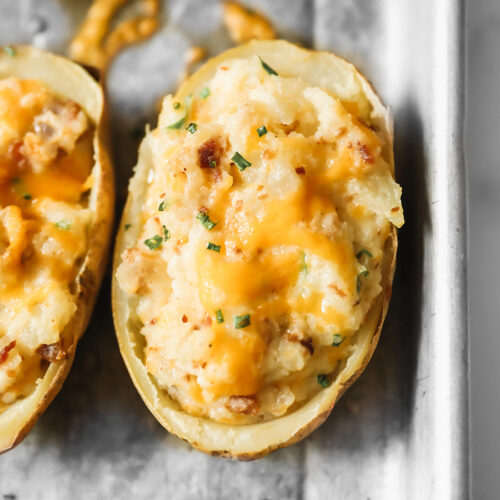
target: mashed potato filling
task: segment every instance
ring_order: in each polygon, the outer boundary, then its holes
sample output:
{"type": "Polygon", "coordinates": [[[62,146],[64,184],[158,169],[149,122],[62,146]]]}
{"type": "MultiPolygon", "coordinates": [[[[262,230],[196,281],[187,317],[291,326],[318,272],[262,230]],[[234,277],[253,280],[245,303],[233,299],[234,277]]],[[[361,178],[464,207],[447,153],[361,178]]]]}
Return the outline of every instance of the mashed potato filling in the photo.
{"type": "Polygon", "coordinates": [[[76,299],[70,288],[77,274],[80,262],[87,250],[87,230],[92,213],[86,208],[85,193],[90,187],[89,175],[93,164],[93,154],[91,126],[87,117],[78,104],[55,95],[42,82],[11,77],[0,81],[0,408],[33,391],[49,362],[57,361],[65,356],[65,341],[63,331],[76,310],[76,299]]]}
{"type": "Polygon", "coordinates": [[[227,61],[220,65],[211,80],[183,103],[169,96],[164,99],[157,129],[147,135],[142,147],[150,150],[151,166],[141,220],[124,221],[138,236],[136,244],[124,251],[117,275],[120,287],[137,300],[136,312],[145,340],[146,368],[187,413],[225,423],[242,424],[272,419],[293,411],[328,385],[354,348],[355,335],[381,290],[381,265],[385,244],[392,226],[402,226],[401,189],[393,179],[386,139],[370,119],[370,110],[361,112],[355,103],[340,101],[336,96],[301,79],[279,75],[258,57],[227,61]]]}

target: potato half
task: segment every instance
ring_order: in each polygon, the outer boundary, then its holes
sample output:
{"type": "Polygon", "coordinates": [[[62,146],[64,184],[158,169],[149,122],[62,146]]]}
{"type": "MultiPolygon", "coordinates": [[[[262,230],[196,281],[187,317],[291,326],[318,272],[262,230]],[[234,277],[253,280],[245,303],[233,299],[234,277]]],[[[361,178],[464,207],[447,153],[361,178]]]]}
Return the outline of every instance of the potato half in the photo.
{"type": "MultiPolygon", "coordinates": [[[[354,348],[336,372],[330,385],[317,393],[301,406],[273,419],[244,425],[232,425],[189,414],[161,387],[145,367],[145,340],[135,314],[137,299],[122,290],[116,278],[116,272],[122,261],[122,253],[138,240],[141,223],[130,226],[129,222],[144,221],[141,217],[152,167],[152,154],[146,140],[141,147],[134,177],[130,182],[129,193],[117,239],[114,259],[113,302],[114,319],[121,352],[134,383],[148,408],[165,428],[200,450],[214,455],[246,460],[259,458],[278,448],[289,445],[302,439],[325,421],[340,396],[359,376],[367,364],[377,344],[390,299],[397,245],[396,230],[392,225],[384,244],[381,262],[381,290],[354,337],[354,348]]],[[[394,176],[392,144],[393,138],[391,117],[368,82],[353,65],[331,53],[306,50],[283,41],[253,41],[246,45],[232,49],[211,60],[185,82],[171,101],[182,103],[190,96],[196,96],[214,76],[221,63],[235,59],[249,59],[257,55],[266,63],[268,73],[274,69],[278,74],[290,77],[299,77],[308,84],[324,89],[345,102],[354,103],[358,109],[364,109],[377,132],[382,139],[385,160],[394,176]]]]}
{"type": "Polygon", "coordinates": [[[0,51],[0,79],[15,77],[21,80],[38,80],[57,96],[76,102],[84,112],[92,127],[93,164],[91,171],[92,184],[88,193],[87,207],[91,212],[86,253],[75,271],[76,277],[69,287],[76,300],[76,309],[61,333],[64,344],[64,354],[62,359],[48,363],[31,393],[17,399],[0,410],[0,453],[7,451],[21,442],[61,388],[74,359],[77,342],[88,324],[99,287],[105,270],[113,221],[114,203],[114,180],[109,154],[104,96],[100,84],[83,68],[67,59],[27,46],[9,46],[0,51]]]}

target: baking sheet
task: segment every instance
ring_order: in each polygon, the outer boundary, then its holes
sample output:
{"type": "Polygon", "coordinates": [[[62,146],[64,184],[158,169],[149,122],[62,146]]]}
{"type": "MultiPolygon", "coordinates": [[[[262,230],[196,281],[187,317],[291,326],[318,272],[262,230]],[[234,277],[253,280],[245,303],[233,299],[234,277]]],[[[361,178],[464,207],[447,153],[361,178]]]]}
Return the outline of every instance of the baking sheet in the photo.
{"type": "MultiPolygon", "coordinates": [[[[458,0],[250,0],[243,2],[266,13],[274,23],[280,36],[315,48],[333,50],[354,62],[373,82],[394,113],[397,178],[402,185],[406,224],[400,232],[400,249],[392,302],[380,342],[370,365],[353,387],[345,394],[326,423],[304,441],[255,462],[241,463],[205,456],[167,433],[152,417],[132,385],[117,349],[110,312],[109,277],[104,283],[92,321],[78,348],[75,364],[60,393],[22,445],[0,458],[0,496],[16,495],[17,499],[236,499],[384,499],[462,499],[469,498],[467,391],[468,376],[464,168],[462,150],[463,98],[463,4],[458,0]]],[[[231,45],[221,21],[221,6],[219,0],[166,0],[163,11],[163,27],[150,41],[126,50],[115,60],[108,80],[120,204],[136,157],[136,130],[147,122],[154,124],[158,98],[174,89],[182,72],[184,52],[190,45],[207,46],[211,56],[231,45]]],[[[0,0],[0,44],[25,42],[63,54],[90,1],[84,0],[0,0]]]]}

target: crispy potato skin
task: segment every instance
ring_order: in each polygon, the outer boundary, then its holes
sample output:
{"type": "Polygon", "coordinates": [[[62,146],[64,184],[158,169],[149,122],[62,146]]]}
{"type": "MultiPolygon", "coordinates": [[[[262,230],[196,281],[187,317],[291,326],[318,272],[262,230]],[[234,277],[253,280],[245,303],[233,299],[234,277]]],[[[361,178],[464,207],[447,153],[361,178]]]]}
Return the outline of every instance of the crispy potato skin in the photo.
{"type": "MultiPolygon", "coordinates": [[[[303,439],[322,424],[327,419],[340,397],[359,377],[369,362],[377,345],[388,308],[391,296],[397,249],[397,229],[393,227],[386,241],[382,280],[382,292],[367,316],[366,323],[370,325],[370,331],[361,347],[362,357],[356,360],[356,367],[350,371],[345,379],[332,384],[332,391],[327,404],[320,406],[314,416],[294,426],[295,430],[284,439],[271,439],[256,450],[237,450],[215,445],[199,438],[200,428],[212,428],[202,420],[198,418],[193,430],[188,423],[189,417],[186,413],[181,432],[177,421],[169,418],[160,406],[160,400],[153,401],[151,395],[160,393],[161,389],[143,375],[138,368],[140,361],[131,355],[133,351],[128,344],[131,338],[137,339],[139,333],[130,329],[125,316],[128,307],[116,281],[114,274],[121,261],[121,252],[126,248],[127,240],[130,236],[125,234],[124,227],[125,223],[133,219],[135,202],[131,197],[137,184],[132,181],[132,187],[123,214],[115,246],[113,269],[112,299],[114,322],[121,353],[134,384],[146,405],[164,428],[181,438],[195,448],[210,455],[244,461],[254,460],[265,456],[277,449],[291,445],[303,439]]],[[[249,56],[274,50],[286,61],[288,50],[304,60],[309,55],[318,58],[333,58],[336,63],[355,73],[369,102],[383,114],[383,127],[386,138],[391,169],[394,174],[392,118],[368,80],[347,61],[331,53],[305,50],[283,41],[271,41],[261,42],[255,41],[232,49],[209,61],[183,84],[177,93],[176,98],[181,100],[210,77],[217,66],[226,59],[249,56]]],[[[235,426],[226,425],[227,434],[236,431],[235,426]]],[[[175,410],[181,416],[175,417],[182,420],[182,411],[175,410]]],[[[220,427],[213,426],[214,432],[218,432],[220,427]]],[[[275,421],[281,421],[285,417],[279,417],[275,421]]],[[[253,428],[265,424],[255,424],[253,428]]]]}
{"type": "MultiPolygon", "coordinates": [[[[12,74],[21,78],[33,78],[43,81],[52,88],[51,78],[68,78],[72,85],[78,85],[78,95],[84,96],[85,103],[78,102],[91,113],[95,125],[94,140],[95,161],[93,173],[95,177],[91,196],[94,201],[89,204],[93,214],[92,224],[89,230],[89,247],[80,271],[76,278],[77,311],[61,334],[68,346],[65,358],[49,364],[52,376],[43,392],[34,403],[32,410],[27,414],[15,414],[16,425],[14,430],[10,429],[9,435],[4,434],[5,430],[0,427],[0,454],[9,451],[23,440],[60,390],[68,374],[74,359],[78,341],[88,325],[99,288],[106,268],[114,216],[114,176],[109,153],[109,145],[107,127],[107,115],[102,88],[86,70],[67,59],[27,46],[12,46],[16,55],[10,61],[4,53],[0,57],[0,77],[12,74]],[[51,77],[44,78],[45,74],[51,77]]],[[[15,411],[15,402],[3,412],[15,411]]],[[[65,88],[55,90],[66,97],[65,88]]]]}

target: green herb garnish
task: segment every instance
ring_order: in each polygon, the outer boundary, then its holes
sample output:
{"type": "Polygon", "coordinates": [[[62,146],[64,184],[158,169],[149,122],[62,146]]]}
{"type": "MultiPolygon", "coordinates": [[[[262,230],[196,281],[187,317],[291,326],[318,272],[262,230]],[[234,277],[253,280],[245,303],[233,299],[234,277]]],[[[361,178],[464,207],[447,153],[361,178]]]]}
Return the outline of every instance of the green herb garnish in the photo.
{"type": "Polygon", "coordinates": [[[124,230],[126,231],[133,225],[130,223],[126,223],[124,226],[124,230]]]}
{"type": "Polygon", "coordinates": [[[197,218],[206,229],[211,230],[215,227],[216,223],[210,220],[209,215],[204,212],[200,211],[198,215],[197,214],[197,218]]]}
{"type": "Polygon", "coordinates": [[[278,76],[278,73],[265,62],[259,57],[260,61],[262,66],[267,73],[271,75],[275,75],[278,76]]]}
{"type": "Polygon", "coordinates": [[[217,165],[217,160],[213,159],[211,160],[209,160],[209,168],[215,168],[217,165]]]}
{"type": "Polygon", "coordinates": [[[71,222],[67,220],[63,220],[56,222],[55,225],[58,228],[66,231],[71,229],[71,222]]]}
{"type": "Polygon", "coordinates": [[[364,270],[357,275],[357,293],[359,294],[361,290],[362,285],[361,278],[365,278],[366,277],[369,275],[369,271],[368,270],[364,270]]]}
{"type": "Polygon", "coordinates": [[[164,200],[162,200],[159,205],[158,207],[158,211],[165,211],[168,207],[168,203],[164,200]]]}
{"type": "Polygon", "coordinates": [[[304,252],[301,252],[300,259],[300,272],[304,272],[306,275],[308,270],[306,260],[306,256],[304,252]]]}
{"type": "Polygon", "coordinates": [[[209,88],[204,88],[200,93],[200,97],[203,99],[205,99],[210,96],[211,93],[209,88]]]}
{"type": "Polygon", "coordinates": [[[247,160],[241,155],[237,152],[236,151],[231,159],[231,161],[232,161],[237,165],[239,170],[242,171],[251,166],[251,163],[247,160]]]}
{"type": "Polygon", "coordinates": [[[170,232],[166,227],[165,225],[162,225],[162,229],[164,237],[164,241],[166,241],[171,238],[171,236],[170,232]]]}
{"type": "Polygon", "coordinates": [[[179,102],[174,102],[173,105],[173,109],[177,110],[178,109],[182,106],[181,105],[179,102]]]}
{"type": "Polygon", "coordinates": [[[206,248],[213,251],[220,253],[220,245],[217,245],[211,242],[208,242],[206,248]]]}
{"type": "Polygon", "coordinates": [[[236,329],[239,329],[244,328],[250,325],[250,317],[249,313],[241,316],[235,316],[234,319],[234,325],[236,329]]]}
{"type": "Polygon", "coordinates": [[[166,127],[168,129],[180,129],[183,125],[185,121],[186,117],[187,116],[185,116],[181,118],[181,119],[166,127]]]}
{"type": "Polygon", "coordinates": [[[361,251],[356,254],[356,258],[359,259],[363,256],[363,254],[367,255],[370,259],[371,258],[373,257],[372,253],[368,250],[366,249],[362,249],[361,251]]]}
{"type": "Polygon", "coordinates": [[[217,323],[219,323],[219,324],[224,322],[224,317],[222,312],[221,309],[218,309],[215,313],[217,323]]]}
{"type": "Polygon", "coordinates": [[[150,250],[155,250],[162,246],[163,239],[162,237],[158,235],[154,235],[153,237],[145,240],[144,243],[150,250]]]}
{"type": "Polygon", "coordinates": [[[3,47],[5,48],[3,49],[6,54],[11,57],[15,57],[17,53],[15,49],[12,47],[8,45],[3,47]]]}
{"type": "Polygon", "coordinates": [[[27,200],[31,200],[32,198],[31,194],[27,193],[25,193],[22,195],[23,199],[27,200]]]}
{"type": "Polygon", "coordinates": [[[261,137],[266,134],[267,134],[267,128],[264,126],[262,126],[257,129],[258,136],[261,137]]]}
{"type": "Polygon", "coordinates": [[[326,374],[318,374],[317,377],[317,381],[320,386],[324,388],[325,388],[329,387],[331,383],[330,382],[328,379],[326,374]]]}
{"type": "Polygon", "coordinates": [[[197,124],[195,123],[191,123],[185,128],[192,134],[194,134],[197,130],[197,124]]]}
{"type": "Polygon", "coordinates": [[[341,345],[344,340],[344,338],[342,335],[338,334],[334,334],[332,340],[332,346],[338,347],[337,346],[341,345]]]}

